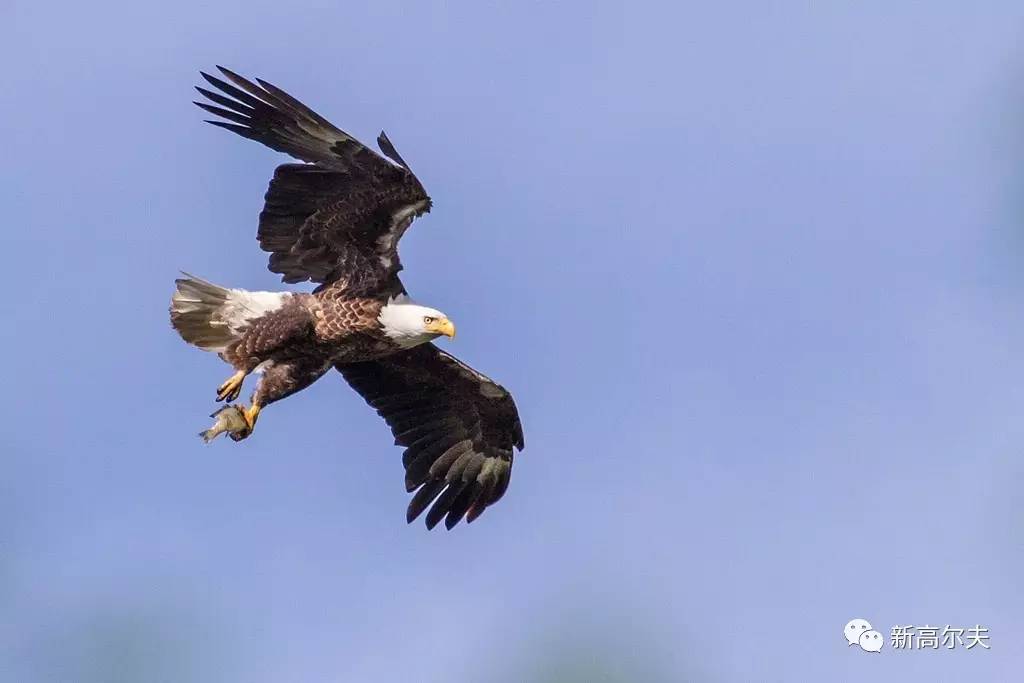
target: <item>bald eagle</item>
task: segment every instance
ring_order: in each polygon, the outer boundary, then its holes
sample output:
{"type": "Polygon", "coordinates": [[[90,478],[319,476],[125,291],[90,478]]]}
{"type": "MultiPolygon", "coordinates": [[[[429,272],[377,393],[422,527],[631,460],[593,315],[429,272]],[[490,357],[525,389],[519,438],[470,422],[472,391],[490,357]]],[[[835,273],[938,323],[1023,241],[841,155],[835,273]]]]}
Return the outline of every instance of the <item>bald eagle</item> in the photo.
{"type": "Polygon", "coordinates": [[[236,371],[217,389],[217,400],[225,403],[213,428],[200,434],[208,441],[224,432],[237,442],[252,434],[259,413],[269,405],[307,387],[333,368],[383,417],[403,451],[406,489],[413,495],[406,514],[410,523],[429,507],[425,522],[431,529],[443,518],[449,530],[463,518],[470,522],[503,496],[509,482],[514,449],[524,449],[522,426],[513,398],[502,386],[430,343],[439,336],[455,337],[455,326],[444,312],[413,302],[399,278],[398,242],[415,218],[431,210],[431,197],[382,131],[377,141],[382,154],[376,153],[282,90],[262,80],[252,82],[220,66],[221,78],[200,72],[212,89],[196,88],[209,101],[194,103],[218,118],[207,122],[302,160],[277,167],[266,194],[256,234],[261,248],[270,253],[269,268],[287,283],[313,282],[317,285],[313,293],[249,291],[222,287],[190,275],[177,279],[170,309],[171,324],[187,343],[216,353],[236,371]],[[248,374],[262,373],[248,407],[235,404],[248,374]]]}

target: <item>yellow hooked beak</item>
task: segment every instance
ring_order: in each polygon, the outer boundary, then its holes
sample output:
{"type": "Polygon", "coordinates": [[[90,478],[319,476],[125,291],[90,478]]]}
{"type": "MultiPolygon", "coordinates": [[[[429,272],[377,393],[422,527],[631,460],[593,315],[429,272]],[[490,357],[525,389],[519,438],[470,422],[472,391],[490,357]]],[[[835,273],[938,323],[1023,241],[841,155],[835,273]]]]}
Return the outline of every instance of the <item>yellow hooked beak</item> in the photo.
{"type": "Polygon", "coordinates": [[[450,338],[454,338],[456,332],[454,324],[447,318],[437,318],[425,327],[429,332],[446,336],[450,338]]]}

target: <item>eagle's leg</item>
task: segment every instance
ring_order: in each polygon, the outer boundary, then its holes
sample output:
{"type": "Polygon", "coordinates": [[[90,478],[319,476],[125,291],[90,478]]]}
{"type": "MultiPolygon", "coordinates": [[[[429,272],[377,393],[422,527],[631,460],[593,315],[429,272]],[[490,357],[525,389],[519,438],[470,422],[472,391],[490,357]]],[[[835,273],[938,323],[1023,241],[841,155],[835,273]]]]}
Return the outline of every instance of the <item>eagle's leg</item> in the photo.
{"type": "Polygon", "coordinates": [[[231,402],[237,399],[241,392],[244,380],[248,373],[242,370],[237,371],[217,388],[217,401],[224,401],[231,402]]]}
{"type": "Polygon", "coordinates": [[[254,429],[261,407],[259,403],[255,401],[255,394],[252,405],[247,408],[240,409],[242,417],[246,424],[241,430],[230,432],[229,435],[234,441],[239,441],[251,435],[254,429]]]}
{"type": "Polygon", "coordinates": [[[232,440],[239,441],[251,435],[261,410],[272,403],[287,397],[309,386],[326,372],[333,365],[318,357],[304,357],[287,361],[278,361],[268,364],[260,381],[252,395],[250,407],[241,409],[242,415],[247,427],[230,433],[232,440]]]}

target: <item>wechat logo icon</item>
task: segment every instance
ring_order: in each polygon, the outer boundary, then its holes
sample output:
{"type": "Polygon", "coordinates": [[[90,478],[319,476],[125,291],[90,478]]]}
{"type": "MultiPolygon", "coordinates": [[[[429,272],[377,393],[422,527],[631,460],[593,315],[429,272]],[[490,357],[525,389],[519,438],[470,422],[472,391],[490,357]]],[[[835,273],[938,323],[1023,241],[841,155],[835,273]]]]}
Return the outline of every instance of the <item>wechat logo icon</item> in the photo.
{"type": "Polygon", "coordinates": [[[844,628],[844,634],[849,646],[854,645],[859,645],[864,651],[871,652],[880,652],[884,643],[884,639],[878,631],[874,630],[868,621],[857,618],[849,621],[844,628]]]}

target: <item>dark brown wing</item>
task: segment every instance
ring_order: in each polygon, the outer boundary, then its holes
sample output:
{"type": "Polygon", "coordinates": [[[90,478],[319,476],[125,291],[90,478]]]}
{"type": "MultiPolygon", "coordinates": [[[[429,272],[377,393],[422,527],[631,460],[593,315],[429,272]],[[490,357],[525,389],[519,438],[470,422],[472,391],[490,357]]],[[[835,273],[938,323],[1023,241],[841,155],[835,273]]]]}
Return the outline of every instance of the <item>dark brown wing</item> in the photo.
{"type": "Polygon", "coordinates": [[[449,530],[464,517],[470,523],[504,494],[509,482],[513,457],[513,447],[522,450],[524,445],[521,423],[512,397],[504,388],[432,344],[424,344],[377,361],[336,365],[349,384],[386,420],[398,444],[406,448],[403,458],[407,491],[416,493],[408,506],[407,519],[410,523],[433,503],[426,517],[427,528],[433,528],[443,517],[449,530]]]}
{"type": "Polygon", "coordinates": [[[217,67],[227,81],[202,72],[203,79],[222,92],[196,87],[211,103],[195,102],[203,109],[223,119],[211,123],[310,163],[278,166],[268,189],[257,235],[262,248],[271,253],[269,269],[282,275],[285,282],[311,281],[323,284],[343,279],[347,286],[364,290],[382,287],[402,269],[396,249],[399,240],[414,218],[430,210],[431,202],[423,187],[382,131],[377,141],[387,160],[283,91],[261,79],[254,83],[226,69],[217,67]]]}

